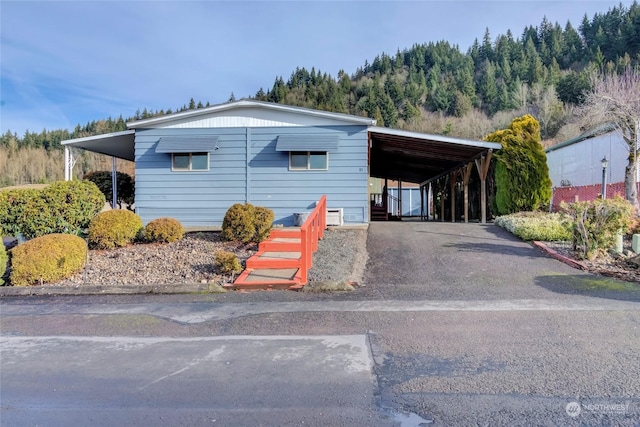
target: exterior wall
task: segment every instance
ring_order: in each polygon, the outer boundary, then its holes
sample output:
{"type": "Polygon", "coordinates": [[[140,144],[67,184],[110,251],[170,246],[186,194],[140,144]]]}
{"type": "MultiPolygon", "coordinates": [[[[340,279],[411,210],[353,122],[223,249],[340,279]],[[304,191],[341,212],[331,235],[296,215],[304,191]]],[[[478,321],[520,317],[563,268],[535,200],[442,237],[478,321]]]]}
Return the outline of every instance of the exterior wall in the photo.
{"type": "Polygon", "coordinates": [[[602,194],[602,171],[601,158],[605,157],[610,161],[606,171],[607,193],[607,198],[611,198],[617,195],[624,197],[624,176],[629,154],[628,147],[618,132],[614,131],[602,135],[568,144],[562,144],[547,149],[546,155],[553,187],[552,209],[557,210],[562,202],[586,201],[595,199],[602,194]]]}
{"type": "Polygon", "coordinates": [[[296,127],[166,128],[137,130],[135,142],[136,164],[136,210],[145,223],[155,218],[166,216],[178,219],[187,227],[220,227],[226,211],[232,204],[249,202],[255,205],[268,207],[274,211],[276,224],[293,225],[293,213],[310,212],[321,195],[327,194],[327,208],[344,208],[344,223],[368,223],[368,200],[367,131],[365,126],[301,127],[296,127]],[[327,171],[289,171],[289,153],[275,151],[277,136],[286,134],[316,135],[325,133],[339,134],[339,149],[329,153],[329,167],[327,171]],[[210,151],[210,171],[194,172],[171,172],[171,154],[154,153],[159,138],[166,136],[216,136],[219,149],[210,151]]]}
{"type": "Polygon", "coordinates": [[[607,172],[607,183],[624,182],[624,176],[625,168],[628,162],[628,146],[617,132],[610,132],[605,134],[568,145],[560,145],[556,147],[551,147],[546,150],[547,160],[551,180],[554,187],[567,186],[580,186],[602,184],[602,172],[601,159],[606,156],[609,161],[607,172]]]}

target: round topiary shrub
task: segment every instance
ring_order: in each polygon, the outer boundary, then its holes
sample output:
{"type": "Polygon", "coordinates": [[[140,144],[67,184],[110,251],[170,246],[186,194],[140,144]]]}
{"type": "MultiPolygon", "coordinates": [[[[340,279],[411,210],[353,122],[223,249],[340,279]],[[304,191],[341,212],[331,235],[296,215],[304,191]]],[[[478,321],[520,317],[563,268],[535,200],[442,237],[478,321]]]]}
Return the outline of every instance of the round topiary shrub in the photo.
{"type": "Polygon", "coordinates": [[[237,273],[241,271],[242,269],[240,262],[238,258],[233,252],[225,251],[217,251],[214,255],[215,266],[219,269],[221,273],[226,274],[237,273]]]}
{"type": "Polygon", "coordinates": [[[144,238],[146,241],[153,242],[170,243],[182,239],[185,231],[183,226],[178,220],[171,218],[157,218],[147,224],[144,230],[144,238]]]}
{"type": "Polygon", "coordinates": [[[238,203],[231,206],[226,213],[222,225],[222,238],[229,241],[240,241],[244,243],[252,242],[255,234],[255,207],[249,203],[243,204],[238,203]]]}
{"type": "Polygon", "coordinates": [[[87,252],[85,240],[75,235],[65,234],[50,234],[30,240],[15,247],[11,251],[11,266],[10,281],[13,286],[26,286],[54,282],[65,279],[82,270],[86,262],[87,252]]]}
{"type": "Polygon", "coordinates": [[[125,210],[111,210],[100,213],[91,221],[88,231],[88,240],[90,245],[95,248],[102,249],[109,249],[124,246],[131,243],[136,239],[143,228],[143,224],[141,219],[138,215],[131,211],[125,210]]]}
{"type": "Polygon", "coordinates": [[[255,207],[255,216],[254,221],[255,229],[254,242],[261,242],[267,239],[269,235],[275,216],[273,211],[265,207],[255,207]]]}

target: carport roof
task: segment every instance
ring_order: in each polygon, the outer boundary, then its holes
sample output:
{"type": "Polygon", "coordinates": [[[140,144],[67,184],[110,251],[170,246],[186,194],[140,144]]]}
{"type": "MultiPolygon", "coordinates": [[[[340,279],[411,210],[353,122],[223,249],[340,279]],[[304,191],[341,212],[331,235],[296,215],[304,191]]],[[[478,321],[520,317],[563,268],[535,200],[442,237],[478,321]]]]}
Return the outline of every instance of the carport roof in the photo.
{"type": "Polygon", "coordinates": [[[369,127],[370,149],[370,177],[385,178],[415,183],[423,183],[443,175],[471,162],[490,150],[498,150],[502,147],[499,143],[461,139],[444,136],[379,127],[369,127]]]}
{"type": "Polygon", "coordinates": [[[107,155],[131,161],[135,161],[134,146],[135,130],[124,131],[62,141],[61,145],[67,145],[71,147],[84,149],[89,151],[107,155]]]}

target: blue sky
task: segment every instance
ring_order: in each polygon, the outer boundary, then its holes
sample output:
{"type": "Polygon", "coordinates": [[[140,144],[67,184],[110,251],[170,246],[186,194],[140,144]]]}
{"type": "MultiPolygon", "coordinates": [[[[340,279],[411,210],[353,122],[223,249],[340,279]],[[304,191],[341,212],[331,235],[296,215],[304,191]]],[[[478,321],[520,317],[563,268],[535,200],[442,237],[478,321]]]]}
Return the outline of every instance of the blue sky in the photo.
{"type": "Polygon", "coordinates": [[[510,29],[518,37],[526,25],[538,26],[544,16],[564,26],[568,19],[577,29],[585,13],[591,17],[621,3],[629,7],[630,1],[334,1],[233,1],[10,1],[0,0],[0,130],[16,132],[74,128],[76,124],[118,115],[131,116],[138,109],[176,109],[192,98],[214,104],[226,102],[232,92],[239,98],[254,95],[260,87],[269,89],[278,75],[287,80],[296,67],[314,68],[335,76],[341,68],[350,74],[382,52],[391,54],[417,44],[446,39],[466,51],[476,37],[481,40],[488,26],[492,39],[510,29]]]}

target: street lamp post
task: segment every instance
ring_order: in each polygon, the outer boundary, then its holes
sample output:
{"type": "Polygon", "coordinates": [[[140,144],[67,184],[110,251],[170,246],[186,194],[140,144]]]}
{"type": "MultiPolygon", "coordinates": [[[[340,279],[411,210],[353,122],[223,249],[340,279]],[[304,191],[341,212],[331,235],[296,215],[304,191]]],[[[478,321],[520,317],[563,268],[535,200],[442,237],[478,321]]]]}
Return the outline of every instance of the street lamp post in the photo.
{"type": "Polygon", "coordinates": [[[602,195],[602,199],[606,199],[606,170],[609,162],[605,156],[601,161],[602,169],[602,192],[601,190],[602,195]]]}

